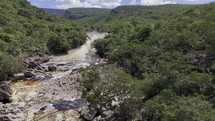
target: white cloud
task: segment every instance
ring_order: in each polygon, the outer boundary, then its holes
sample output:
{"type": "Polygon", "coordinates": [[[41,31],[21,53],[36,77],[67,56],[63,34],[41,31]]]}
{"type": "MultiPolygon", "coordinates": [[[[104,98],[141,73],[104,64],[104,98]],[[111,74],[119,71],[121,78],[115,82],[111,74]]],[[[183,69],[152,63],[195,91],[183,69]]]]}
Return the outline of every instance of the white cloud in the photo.
{"type": "Polygon", "coordinates": [[[185,1],[192,2],[199,1],[197,0],[187,0],[185,1]]]}
{"type": "Polygon", "coordinates": [[[85,1],[81,0],[83,1],[79,0],[56,0],[57,4],[57,8],[65,9],[69,8],[80,7],[95,7],[100,8],[102,7],[107,8],[111,8],[121,5],[122,0],[83,0],[85,1]]]}
{"type": "Polygon", "coordinates": [[[47,2],[51,1],[49,0],[40,0],[38,1],[45,2],[46,1],[47,2]]]}
{"type": "Polygon", "coordinates": [[[141,5],[157,5],[170,4],[176,4],[176,2],[168,0],[169,1],[163,0],[141,0],[141,5]]]}
{"type": "Polygon", "coordinates": [[[128,4],[132,5],[136,5],[137,1],[138,0],[130,0],[132,1],[128,4]]]}

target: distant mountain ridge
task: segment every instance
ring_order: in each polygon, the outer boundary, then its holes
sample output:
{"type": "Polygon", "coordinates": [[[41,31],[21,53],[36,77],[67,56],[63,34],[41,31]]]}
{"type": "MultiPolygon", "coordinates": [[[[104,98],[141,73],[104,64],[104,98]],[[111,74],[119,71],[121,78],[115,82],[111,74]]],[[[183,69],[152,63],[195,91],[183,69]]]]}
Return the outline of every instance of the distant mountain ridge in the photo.
{"type": "Polygon", "coordinates": [[[66,10],[56,9],[47,9],[45,8],[44,10],[51,14],[57,15],[65,17],[69,19],[83,22],[91,24],[94,24],[106,21],[109,21],[120,18],[128,18],[132,16],[133,18],[138,20],[139,21],[147,21],[151,22],[156,21],[160,19],[166,18],[168,17],[197,6],[198,5],[187,5],[176,4],[172,5],[165,5],[151,6],[133,5],[123,6],[119,6],[113,9],[97,8],[70,8],[66,10]]]}
{"type": "Polygon", "coordinates": [[[70,8],[66,10],[60,9],[54,9],[44,8],[42,9],[51,14],[52,14],[60,16],[62,16],[69,19],[83,22],[88,23],[95,23],[101,20],[101,19],[105,19],[109,14],[111,10],[112,9],[100,8],[70,8]]]}
{"type": "Polygon", "coordinates": [[[58,9],[46,8],[42,8],[42,9],[50,14],[59,15],[63,15],[64,14],[66,10],[62,9],[58,9]]]}

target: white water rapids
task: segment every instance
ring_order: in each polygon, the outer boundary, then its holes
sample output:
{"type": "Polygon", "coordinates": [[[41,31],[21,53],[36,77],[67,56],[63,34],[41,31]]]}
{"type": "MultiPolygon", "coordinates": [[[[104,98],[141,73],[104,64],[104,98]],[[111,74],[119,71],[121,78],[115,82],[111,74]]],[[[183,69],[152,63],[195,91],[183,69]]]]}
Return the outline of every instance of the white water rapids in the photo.
{"type": "Polygon", "coordinates": [[[92,64],[97,64],[100,60],[100,58],[95,54],[96,50],[92,47],[92,43],[97,39],[103,38],[108,34],[106,33],[99,33],[95,31],[91,32],[88,32],[87,34],[89,38],[87,40],[85,44],[80,47],[76,49],[71,50],[67,53],[69,54],[58,56],[53,56],[51,60],[47,63],[42,64],[42,66],[60,66],[66,70],[69,70],[65,72],[58,72],[53,74],[53,77],[56,78],[60,78],[71,72],[71,70],[76,69],[78,69],[82,67],[84,68],[92,64]]]}
{"type": "Polygon", "coordinates": [[[85,44],[78,48],[73,50],[69,51],[67,55],[57,56],[53,56],[50,62],[42,64],[41,66],[46,68],[49,66],[53,66],[57,67],[57,71],[53,72],[41,72],[35,73],[39,78],[39,76],[43,77],[47,75],[52,75],[52,78],[48,79],[43,78],[39,81],[25,81],[15,82],[10,84],[13,91],[12,98],[13,102],[9,104],[0,104],[0,117],[5,116],[14,121],[62,121],[66,120],[71,121],[79,121],[80,114],[77,108],[80,109],[83,102],[81,88],[80,84],[77,80],[81,74],[77,72],[71,74],[72,70],[86,67],[92,64],[100,63],[100,58],[95,54],[96,50],[92,48],[91,44],[92,44],[94,40],[105,37],[107,33],[89,32],[87,34],[89,38],[85,44]],[[69,110],[59,110],[58,108],[65,106],[63,105],[69,106],[69,110]]]}

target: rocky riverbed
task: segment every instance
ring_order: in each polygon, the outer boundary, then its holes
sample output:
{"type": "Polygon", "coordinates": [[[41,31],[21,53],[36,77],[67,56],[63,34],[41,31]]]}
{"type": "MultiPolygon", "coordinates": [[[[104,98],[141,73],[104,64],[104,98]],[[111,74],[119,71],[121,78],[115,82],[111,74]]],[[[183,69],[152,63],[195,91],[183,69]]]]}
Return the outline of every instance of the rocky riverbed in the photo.
{"type": "Polygon", "coordinates": [[[58,56],[52,56],[49,61],[38,65],[37,63],[35,66],[37,68],[29,68],[28,71],[22,74],[17,74],[17,77],[20,77],[20,79],[24,79],[23,81],[13,82],[8,84],[11,89],[11,93],[10,91],[11,97],[12,103],[0,104],[0,121],[5,121],[9,120],[14,121],[65,121],[76,121],[80,120],[80,114],[83,117],[87,117],[87,100],[80,98],[82,97],[81,90],[82,89],[81,84],[76,80],[82,77],[79,72],[79,68],[84,68],[92,64],[97,64],[101,61],[95,54],[95,50],[91,47],[91,43],[96,39],[105,37],[106,33],[91,32],[88,33],[89,39],[84,45],[79,48],[69,51],[68,55],[58,56]]]}

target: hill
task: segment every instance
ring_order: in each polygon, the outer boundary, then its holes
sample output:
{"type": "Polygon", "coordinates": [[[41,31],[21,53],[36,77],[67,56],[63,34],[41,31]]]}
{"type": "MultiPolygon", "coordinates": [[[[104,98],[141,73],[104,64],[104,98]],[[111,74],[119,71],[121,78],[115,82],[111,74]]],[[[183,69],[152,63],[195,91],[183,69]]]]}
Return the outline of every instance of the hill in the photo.
{"type": "Polygon", "coordinates": [[[95,24],[94,27],[98,29],[100,31],[110,31],[108,32],[118,31],[115,29],[119,28],[119,29],[123,27],[121,26],[129,26],[136,23],[155,23],[159,21],[159,20],[166,19],[177,14],[195,7],[198,5],[180,5],[176,4],[174,5],[168,5],[150,6],[142,6],[138,5],[130,6],[120,6],[116,8],[111,10],[111,11],[107,18],[100,21],[95,24]]]}
{"type": "Polygon", "coordinates": [[[65,12],[65,10],[61,9],[54,9],[46,8],[42,8],[42,9],[50,14],[56,15],[63,16],[65,12]]]}
{"type": "MultiPolygon", "coordinates": [[[[133,76],[133,80],[128,78],[124,79],[126,74],[119,74],[122,72],[116,72],[110,74],[110,80],[105,80],[111,86],[105,86],[106,89],[111,88],[110,92],[119,92],[124,91],[128,98],[122,101],[120,105],[121,118],[126,117],[130,119],[154,121],[152,120],[163,121],[175,121],[179,120],[183,121],[187,120],[192,121],[199,121],[214,120],[215,94],[214,96],[215,84],[214,82],[215,78],[214,74],[215,72],[215,44],[214,40],[215,36],[215,4],[209,4],[205,5],[200,5],[178,13],[169,17],[161,19],[156,22],[146,22],[142,21],[138,22],[126,19],[120,19],[128,21],[121,21],[116,24],[111,23],[108,27],[111,33],[104,39],[97,40],[94,44],[98,54],[102,57],[108,58],[110,63],[118,64],[121,67],[128,73],[133,76]],[[130,85],[124,88],[119,91],[117,87],[130,85]],[[118,84],[112,87],[118,81],[123,81],[123,84],[118,84]],[[113,78],[117,78],[117,80],[111,83],[113,78]]],[[[94,101],[101,102],[102,97],[98,96],[99,98],[95,96],[102,86],[95,87],[100,84],[95,84],[93,88],[99,90],[95,90],[94,101]]],[[[108,99],[112,97],[104,97],[102,98],[108,99]]],[[[102,83],[101,79],[98,83],[102,83]]],[[[113,93],[119,96],[118,93],[113,93]]],[[[120,113],[117,111],[116,115],[120,113]]],[[[116,20],[121,20],[117,18],[116,20]]]]}
{"type": "Polygon", "coordinates": [[[93,24],[91,23],[96,23],[101,20],[105,19],[109,15],[110,9],[98,8],[71,8],[67,10],[66,9],[64,16],[64,17],[74,20],[88,23],[93,24]]]}
{"type": "Polygon", "coordinates": [[[142,18],[142,20],[147,21],[156,21],[160,19],[163,19],[167,17],[172,16],[178,13],[182,13],[181,12],[194,7],[198,5],[184,5],[177,4],[173,5],[168,5],[150,6],[142,6],[138,5],[128,6],[120,6],[112,10],[111,9],[110,16],[118,17],[133,16],[137,18],[138,19],[142,18]]]}
{"type": "Polygon", "coordinates": [[[25,0],[1,0],[0,5],[0,59],[0,74],[1,75],[0,80],[1,80],[11,74],[17,72],[15,68],[16,68],[15,63],[13,67],[13,61],[9,61],[2,58],[7,58],[8,55],[11,58],[28,53],[34,54],[38,53],[59,54],[66,53],[70,48],[74,48],[79,46],[85,43],[86,38],[86,34],[83,30],[84,28],[79,24],[73,21],[72,21],[51,15],[43,11],[43,10],[30,5],[30,3],[25,0]],[[12,69],[7,71],[3,68],[5,68],[4,61],[7,66],[12,65],[7,69],[11,68],[12,69]]]}
{"type": "Polygon", "coordinates": [[[120,6],[114,9],[94,8],[71,8],[64,11],[65,10],[51,9],[45,9],[48,13],[53,14],[67,18],[73,20],[89,24],[88,26],[89,26],[93,25],[92,29],[97,29],[100,31],[109,31],[110,27],[109,24],[113,24],[115,23],[118,25],[125,23],[121,21],[126,21],[126,22],[130,21],[137,22],[147,22],[154,23],[158,21],[159,20],[168,18],[168,17],[176,15],[176,14],[194,7],[199,6],[197,5],[179,5],[175,4],[177,5],[170,5],[150,6],[142,6],[138,5],[128,6],[120,6]]]}

